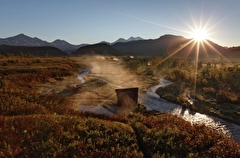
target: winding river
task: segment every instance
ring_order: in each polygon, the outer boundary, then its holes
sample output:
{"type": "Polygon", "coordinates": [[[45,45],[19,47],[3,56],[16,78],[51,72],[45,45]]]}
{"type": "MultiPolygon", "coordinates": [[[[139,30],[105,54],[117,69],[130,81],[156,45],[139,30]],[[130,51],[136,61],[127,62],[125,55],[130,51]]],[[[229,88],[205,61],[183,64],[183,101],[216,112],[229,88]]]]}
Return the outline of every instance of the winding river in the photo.
{"type": "MultiPolygon", "coordinates": [[[[171,84],[172,83],[166,80],[162,79],[161,78],[161,83],[157,85],[150,87],[146,93],[141,93],[139,96],[139,101],[147,107],[147,110],[155,110],[164,113],[175,115],[182,118],[187,121],[191,122],[193,124],[203,124],[212,128],[213,128],[239,143],[240,145],[240,126],[236,125],[237,124],[230,123],[219,118],[212,116],[195,112],[187,108],[184,108],[180,105],[173,103],[170,102],[163,99],[158,95],[154,92],[160,87],[165,86],[169,84],[171,84]]],[[[84,111],[88,111],[93,112],[99,114],[110,115],[114,115],[114,113],[110,111],[111,107],[107,105],[103,106],[98,106],[80,105],[78,109],[84,111]]],[[[83,76],[87,74],[92,70],[90,69],[83,69],[78,73],[78,77],[82,84],[83,83],[85,82],[83,76]]],[[[99,80],[106,81],[100,77],[99,76],[99,80]]],[[[110,84],[114,86],[114,84],[110,83],[108,84],[110,84]]],[[[117,89],[120,86],[116,86],[117,89]]]]}
{"type": "Polygon", "coordinates": [[[171,83],[169,81],[162,79],[162,81],[160,84],[150,87],[146,93],[140,95],[140,101],[146,106],[148,110],[155,110],[164,113],[175,115],[184,119],[185,120],[190,122],[194,124],[203,124],[212,128],[213,128],[229,137],[236,141],[240,144],[240,126],[236,125],[237,124],[230,123],[219,118],[212,116],[195,112],[187,108],[182,107],[182,106],[165,100],[155,93],[156,89],[167,85],[171,83]]]}

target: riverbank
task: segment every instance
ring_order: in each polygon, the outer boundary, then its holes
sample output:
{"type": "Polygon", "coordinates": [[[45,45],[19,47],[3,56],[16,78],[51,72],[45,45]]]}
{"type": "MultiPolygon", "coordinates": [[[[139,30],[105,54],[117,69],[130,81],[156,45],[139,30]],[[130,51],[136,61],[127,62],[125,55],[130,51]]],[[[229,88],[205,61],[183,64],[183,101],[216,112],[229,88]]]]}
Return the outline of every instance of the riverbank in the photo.
{"type": "MultiPolygon", "coordinates": [[[[0,73],[6,75],[0,79],[1,83],[0,90],[0,141],[0,157],[37,157],[40,155],[43,157],[136,157],[163,157],[167,155],[171,157],[199,157],[199,155],[206,157],[216,156],[233,157],[240,157],[239,144],[223,135],[218,133],[215,129],[207,127],[203,125],[192,124],[184,119],[168,114],[145,116],[139,112],[134,112],[127,116],[116,115],[108,116],[76,110],[70,109],[74,101],[72,97],[86,101],[93,101],[94,106],[89,106],[90,109],[99,108],[96,102],[105,103],[109,97],[103,96],[103,92],[111,95],[109,89],[115,89],[114,84],[108,84],[103,82],[111,80],[104,78],[106,80],[98,80],[97,76],[105,74],[99,73],[91,74],[89,78],[85,76],[86,82],[82,84],[77,75],[77,72],[86,66],[82,67],[77,65],[70,60],[65,58],[57,60],[55,58],[43,59],[39,59],[41,63],[29,65],[25,62],[36,61],[35,58],[20,60],[16,64],[5,66],[1,64],[7,60],[0,60],[0,73]],[[41,81],[45,72],[48,72],[46,80],[41,81]],[[97,98],[90,98],[82,94],[86,94],[97,98]],[[41,84],[45,86],[41,90],[41,84]],[[102,97],[105,100],[98,100],[102,97]],[[69,69],[71,73],[69,77],[69,69]]],[[[114,67],[114,63],[109,64],[114,67]]]]}
{"type": "Polygon", "coordinates": [[[214,116],[201,113],[199,113],[196,111],[192,111],[191,109],[181,106],[181,104],[173,103],[159,97],[160,96],[153,95],[152,91],[161,87],[166,87],[167,85],[171,85],[170,82],[166,81],[167,80],[162,80],[163,82],[158,85],[149,88],[151,93],[142,94],[140,98],[141,102],[147,107],[147,110],[155,110],[164,113],[175,115],[182,118],[187,121],[191,122],[193,124],[203,124],[216,130],[233,139],[239,143],[240,145],[240,126],[235,125],[237,124],[230,123],[219,118],[214,116]]]}
{"type": "MultiPolygon", "coordinates": [[[[240,131],[240,127],[233,124],[230,124],[218,118],[214,117],[210,115],[198,113],[197,111],[193,111],[185,107],[182,107],[181,104],[176,104],[172,102],[169,102],[160,98],[155,92],[161,87],[165,87],[168,85],[172,85],[175,83],[162,79],[157,78],[162,82],[154,86],[151,86],[144,91],[140,91],[139,99],[141,103],[146,106],[147,111],[155,110],[160,112],[169,114],[176,115],[193,124],[203,124],[216,130],[228,137],[232,138],[240,144],[240,133],[237,131],[240,131]]],[[[87,111],[100,114],[107,115],[112,115],[111,111],[105,112],[109,109],[103,106],[107,106],[103,104],[96,106],[88,105],[90,106],[80,104],[78,107],[78,110],[87,111]]],[[[84,77],[90,79],[92,75],[97,80],[103,83],[100,85],[107,85],[114,88],[119,88],[120,84],[116,84],[105,79],[106,74],[104,74],[104,69],[102,73],[90,72],[81,77],[84,77]]],[[[145,80],[149,84],[155,84],[156,79],[150,75],[141,76],[144,78],[149,77],[145,80]]],[[[83,85],[79,85],[79,87],[83,86],[92,89],[92,84],[93,86],[92,80],[86,80],[83,85]]],[[[90,68],[94,70],[94,67],[90,68]]],[[[147,84],[142,84],[146,86],[147,84]]]]}
{"type": "Polygon", "coordinates": [[[156,89],[156,93],[162,98],[174,103],[179,104],[186,108],[188,108],[194,111],[201,113],[218,117],[227,121],[231,123],[236,123],[234,124],[240,125],[240,114],[238,118],[238,114],[236,117],[236,112],[234,108],[232,109],[225,107],[221,106],[217,106],[217,104],[216,103],[212,104],[211,103],[200,100],[197,100],[197,105],[195,106],[191,104],[188,102],[188,98],[186,95],[186,93],[179,93],[179,85],[178,85],[174,83],[163,87],[158,87],[160,88],[156,89]],[[223,111],[226,110],[225,114],[224,112],[220,113],[220,111],[223,111]],[[233,116],[231,113],[235,113],[234,117],[230,117],[233,116]]]}

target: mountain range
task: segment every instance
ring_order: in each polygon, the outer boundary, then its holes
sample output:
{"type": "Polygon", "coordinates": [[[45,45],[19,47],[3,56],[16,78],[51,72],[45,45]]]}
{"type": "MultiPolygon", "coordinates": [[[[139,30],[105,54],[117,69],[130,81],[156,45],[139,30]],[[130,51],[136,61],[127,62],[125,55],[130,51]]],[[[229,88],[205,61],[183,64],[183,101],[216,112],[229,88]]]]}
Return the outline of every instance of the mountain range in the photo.
{"type": "Polygon", "coordinates": [[[118,43],[125,43],[135,41],[145,40],[143,38],[139,37],[131,37],[127,39],[121,38],[120,38],[114,42],[109,45],[112,45],[118,43]]]}
{"type": "MultiPolygon", "coordinates": [[[[33,38],[25,35],[24,34],[20,34],[15,36],[7,38],[0,38],[0,45],[4,45],[19,46],[35,46],[39,47],[40,46],[50,46],[55,47],[69,54],[76,51],[79,48],[87,45],[89,44],[84,44],[74,45],[67,42],[68,41],[58,39],[52,42],[48,42],[40,39],[36,37],[33,38]]],[[[140,40],[144,40],[140,37],[131,37],[128,39],[120,38],[114,42],[112,43],[106,42],[104,41],[100,43],[106,43],[110,45],[120,42],[126,42],[140,40]]]]}
{"type": "MultiPolygon", "coordinates": [[[[145,56],[165,56],[165,57],[170,55],[176,57],[184,57],[182,58],[190,57],[194,57],[196,53],[197,49],[197,44],[194,40],[185,38],[181,36],[171,35],[164,35],[157,39],[149,40],[134,41],[125,43],[117,43],[111,46],[114,48],[118,50],[119,51],[127,53],[131,53],[131,55],[140,55],[138,54],[145,56]]],[[[200,43],[199,49],[199,53],[200,57],[204,58],[208,56],[211,57],[217,57],[219,56],[219,52],[224,52],[225,48],[214,43],[210,41],[206,41],[206,43],[202,45],[200,43]]]]}
{"type": "Polygon", "coordinates": [[[66,55],[70,54],[73,55],[96,54],[123,55],[150,56],[162,56],[164,57],[169,56],[185,58],[190,57],[195,57],[196,51],[199,55],[199,58],[212,58],[221,57],[225,56],[229,58],[234,57],[240,57],[240,47],[235,47],[229,48],[223,47],[211,41],[207,40],[198,46],[198,44],[191,39],[188,39],[181,36],[171,35],[164,35],[156,39],[149,39],[147,40],[140,37],[131,37],[127,39],[120,38],[114,42],[111,43],[103,41],[99,43],[90,45],[86,44],[82,44],[76,45],[71,44],[66,41],[58,39],[52,42],[48,42],[40,39],[36,37],[32,38],[23,34],[20,34],[16,36],[3,39],[0,38],[0,53],[7,53],[19,54],[19,52],[36,54],[41,55],[45,54],[50,52],[50,55],[66,55]]]}
{"type": "Polygon", "coordinates": [[[25,35],[24,34],[20,34],[15,36],[3,39],[0,38],[0,45],[4,45],[19,46],[38,46],[36,47],[43,46],[50,46],[55,47],[69,54],[72,52],[76,51],[79,47],[83,46],[86,44],[74,45],[69,43],[63,40],[58,39],[52,42],[48,42],[40,39],[36,37],[33,38],[25,35]]]}

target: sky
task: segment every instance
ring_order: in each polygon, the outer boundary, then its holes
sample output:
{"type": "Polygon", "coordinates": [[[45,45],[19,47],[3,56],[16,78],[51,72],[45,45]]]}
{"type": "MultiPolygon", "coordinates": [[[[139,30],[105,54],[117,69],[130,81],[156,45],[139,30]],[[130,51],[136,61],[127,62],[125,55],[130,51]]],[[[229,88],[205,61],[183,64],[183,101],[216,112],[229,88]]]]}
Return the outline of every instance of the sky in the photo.
{"type": "Polygon", "coordinates": [[[0,0],[0,38],[12,37],[21,33],[31,37],[36,37],[51,42],[57,39],[65,40],[72,44],[94,44],[102,41],[113,42],[119,38],[140,37],[147,39],[156,39],[166,34],[170,34],[183,36],[191,39],[193,30],[197,29],[204,30],[207,34],[207,38],[220,45],[229,47],[236,46],[240,46],[240,0],[69,0],[71,1],[63,0],[0,0]]]}

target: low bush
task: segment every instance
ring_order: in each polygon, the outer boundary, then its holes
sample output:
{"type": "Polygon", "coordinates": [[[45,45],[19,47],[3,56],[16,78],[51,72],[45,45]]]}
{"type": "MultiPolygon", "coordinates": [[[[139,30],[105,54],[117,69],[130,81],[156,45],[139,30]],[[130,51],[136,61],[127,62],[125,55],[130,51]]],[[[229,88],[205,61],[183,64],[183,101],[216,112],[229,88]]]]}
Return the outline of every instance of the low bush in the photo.
{"type": "MultiPolygon", "coordinates": [[[[131,113],[130,116],[123,116],[117,115],[111,116],[99,115],[91,113],[78,111],[71,109],[72,105],[72,101],[67,97],[50,94],[45,95],[36,93],[34,87],[36,82],[47,82],[52,78],[60,78],[75,74],[81,66],[68,59],[62,58],[43,58],[39,61],[33,57],[29,58],[22,58],[15,62],[7,62],[9,59],[1,58],[0,65],[7,63],[7,66],[0,67],[0,150],[0,157],[240,157],[240,146],[235,142],[227,138],[210,128],[200,125],[192,125],[188,122],[174,116],[163,114],[152,117],[150,112],[145,116],[139,113],[131,113]],[[32,66],[27,66],[28,61],[32,66]]],[[[187,84],[183,83],[181,87],[173,84],[167,88],[161,90],[168,97],[174,101],[184,101],[183,90],[187,84]],[[176,89],[173,93],[170,92],[176,89]]],[[[89,88],[95,89],[104,87],[104,84],[96,80],[81,86],[82,90],[89,88]]],[[[140,59],[141,71],[148,75],[148,67],[144,67],[150,60],[140,59]]],[[[234,115],[237,119],[239,116],[238,107],[234,106],[236,109],[234,115]]],[[[230,109],[233,105],[229,103],[224,107],[230,109]]],[[[212,89],[205,89],[207,93],[212,93],[212,89]]],[[[186,77],[187,73],[183,73],[182,80],[186,77]]],[[[172,65],[170,61],[167,65],[172,65]]],[[[176,61],[175,65],[180,65],[176,61]]],[[[141,111],[144,113],[144,107],[141,111]]]]}
{"type": "Polygon", "coordinates": [[[143,153],[144,153],[146,157],[240,157],[240,145],[233,141],[225,137],[221,134],[214,130],[203,125],[192,125],[188,122],[174,116],[166,114],[158,116],[145,117],[141,122],[138,122],[133,125],[139,139],[140,145],[143,149],[143,153]]]}
{"type": "Polygon", "coordinates": [[[143,157],[143,156],[137,145],[137,140],[134,131],[129,125],[117,122],[110,122],[105,120],[101,120],[93,118],[89,118],[73,116],[51,115],[35,115],[31,116],[0,117],[0,128],[1,126],[0,134],[0,156],[3,157],[76,157],[143,157]]]}

